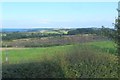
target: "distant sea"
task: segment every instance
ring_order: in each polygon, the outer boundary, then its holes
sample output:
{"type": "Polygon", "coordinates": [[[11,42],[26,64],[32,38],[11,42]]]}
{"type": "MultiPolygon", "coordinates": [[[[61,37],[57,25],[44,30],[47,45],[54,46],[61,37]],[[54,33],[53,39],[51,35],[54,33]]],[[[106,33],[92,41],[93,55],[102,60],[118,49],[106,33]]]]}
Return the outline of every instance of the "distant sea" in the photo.
{"type": "Polygon", "coordinates": [[[16,28],[11,29],[7,28],[4,28],[0,30],[0,32],[30,32],[34,31],[47,30],[51,30],[53,28],[38,28],[26,29],[14,29],[16,28]]]}

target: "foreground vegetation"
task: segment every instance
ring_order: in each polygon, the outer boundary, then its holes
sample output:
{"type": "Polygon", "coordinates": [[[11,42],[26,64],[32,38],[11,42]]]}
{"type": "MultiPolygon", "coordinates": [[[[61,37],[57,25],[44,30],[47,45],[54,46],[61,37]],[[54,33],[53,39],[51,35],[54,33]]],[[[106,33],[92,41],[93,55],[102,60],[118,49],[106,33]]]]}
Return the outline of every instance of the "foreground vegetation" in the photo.
{"type": "Polygon", "coordinates": [[[7,50],[8,54],[9,52],[8,58],[9,56],[9,62],[5,62],[5,54],[6,50],[3,50],[2,56],[3,58],[3,77],[17,77],[15,78],[22,77],[30,77],[34,78],[49,77],[59,78],[57,77],[68,78],[109,78],[117,78],[118,76],[117,72],[118,70],[118,59],[116,55],[115,45],[113,42],[109,41],[104,41],[100,42],[92,42],[74,45],[58,46],[49,47],[45,48],[33,48],[15,49],[7,50]],[[112,50],[112,51],[109,50],[113,49],[112,50]],[[104,48],[103,46],[104,43],[104,48]]]}

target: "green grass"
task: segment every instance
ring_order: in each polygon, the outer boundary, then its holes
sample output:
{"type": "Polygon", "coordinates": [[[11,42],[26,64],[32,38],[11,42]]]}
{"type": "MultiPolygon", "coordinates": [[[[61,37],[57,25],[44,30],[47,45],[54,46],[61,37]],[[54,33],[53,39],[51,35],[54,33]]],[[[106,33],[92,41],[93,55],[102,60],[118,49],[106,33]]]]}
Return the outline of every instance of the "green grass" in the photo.
{"type": "Polygon", "coordinates": [[[76,46],[77,46],[81,49],[84,48],[88,47],[86,48],[92,49],[92,48],[98,51],[98,52],[100,51],[102,53],[110,53],[115,54],[115,50],[116,51],[114,44],[115,45],[113,42],[109,41],[102,41],[100,42],[91,42],[82,44],[74,45],[72,45],[58,46],[43,48],[35,48],[19,49],[7,50],[2,52],[2,56],[3,62],[5,62],[5,58],[6,54],[4,53],[8,53],[9,61],[10,64],[14,64],[24,62],[38,61],[42,60],[44,56],[48,57],[52,57],[58,54],[64,53],[64,54],[68,53],[66,52],[70,50],[68,49],[72,50],[70,49],[75,47],[76,46]]]}
{"type": "Polygon", "coordinates": [[[57,46],[53,47],[41,48],[35,48],[21,49],[11,50],[7,50],[2,52],[3,60],[4,63],[6,54],[5,54],[7,51],[9,58],[9,62],[10,64],[13,63],[23,62],[26,61],[24,62],[28,61],[26,62],[34,61],[38,60],[39,61],[44,57],[42,56],[46,56],[46,55],[51,57],[55,55],[60,53],[61,52],[65,52],[65,47],[66,49],[70,47],[71,46],[58,46],[56,47],[57,46]]]}
{"type": "Polygon", "coordinates": [[[50,30],[52,31],[47,31],[41,32],[44,34],[67,34],[68,32],[69,31],[61,30],[50,30]]]}
{"type": "Polygon", "coordinates": [[[113,51],[111,54],[110,50],[108,53],[108,50],[112,49],[115,51],[114,43],[109,41],[102,41],[100,42],[93,42],[80,44],[74,45],[57,46],[44,48],[33,48],[14,50],[16,49],[10,50],[8,50],[9,58],[9,63],[5,63],[5,53],[6,51],[3,51],[2,55],[3,59],[3,77],[54,77],[73,78],[117,78],[117,67],[118,69],[117,61],[118,59],[115,53],[113,51]]]}
{"type": "Polygon", "coordinates": [[[46,31],[42,33],[46,34],[61,34],[59,32],[53,31],[46,31]]]}
{"type": "Polygon", "coordinates": [[[85,44],[87,44],[100,47],[105,48],[113,48],[114,50],[115,46],[116,46],[114,42],[110,41],[100,41],[96,42],[90,42],[85,44]]]}
{"type": "Polygon", "coordinates": [[[117,54],[116,51],[116,44],[114,42],[110,41],[103,41],[99,42],[90,42],[86,44],[89,45],[94,48],[96,48],[96,49],[101,51],[104,52],[110,53],[113,54],[117,54]]]}

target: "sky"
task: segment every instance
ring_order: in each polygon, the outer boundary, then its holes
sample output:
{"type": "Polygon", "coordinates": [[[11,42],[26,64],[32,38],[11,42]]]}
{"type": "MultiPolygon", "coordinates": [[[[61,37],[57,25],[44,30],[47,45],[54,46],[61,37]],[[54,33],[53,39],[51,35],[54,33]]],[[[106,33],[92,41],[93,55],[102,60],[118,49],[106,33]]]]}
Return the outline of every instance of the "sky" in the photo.
{"type": "Polygon", "coordinates": [[[96,27],[100,28],[99,27],[103,26],[111,28],[115,27],[111,24],[114,23],[115,17],[117,17],[117,10],[118,3],[116,2],[3,2],[2,5],[1,10],[2,8],[2,28],[79,28],[96,27]]]}
{"type": "Polygon", "coordinates": [[[0,2],[118,2],[120,0],[0,0],[0,2]]]}

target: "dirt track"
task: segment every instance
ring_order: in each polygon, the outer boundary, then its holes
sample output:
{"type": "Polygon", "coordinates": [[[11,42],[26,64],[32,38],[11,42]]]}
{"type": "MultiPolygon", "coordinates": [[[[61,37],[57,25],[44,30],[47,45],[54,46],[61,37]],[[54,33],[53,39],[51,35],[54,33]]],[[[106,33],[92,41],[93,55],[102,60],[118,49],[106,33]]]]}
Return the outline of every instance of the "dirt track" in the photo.
{"type": "Polygon", "coordinates": [[[8,50],[17,49],[28,49],[26,48],[0,48],[0,51],[8,50]]]}

